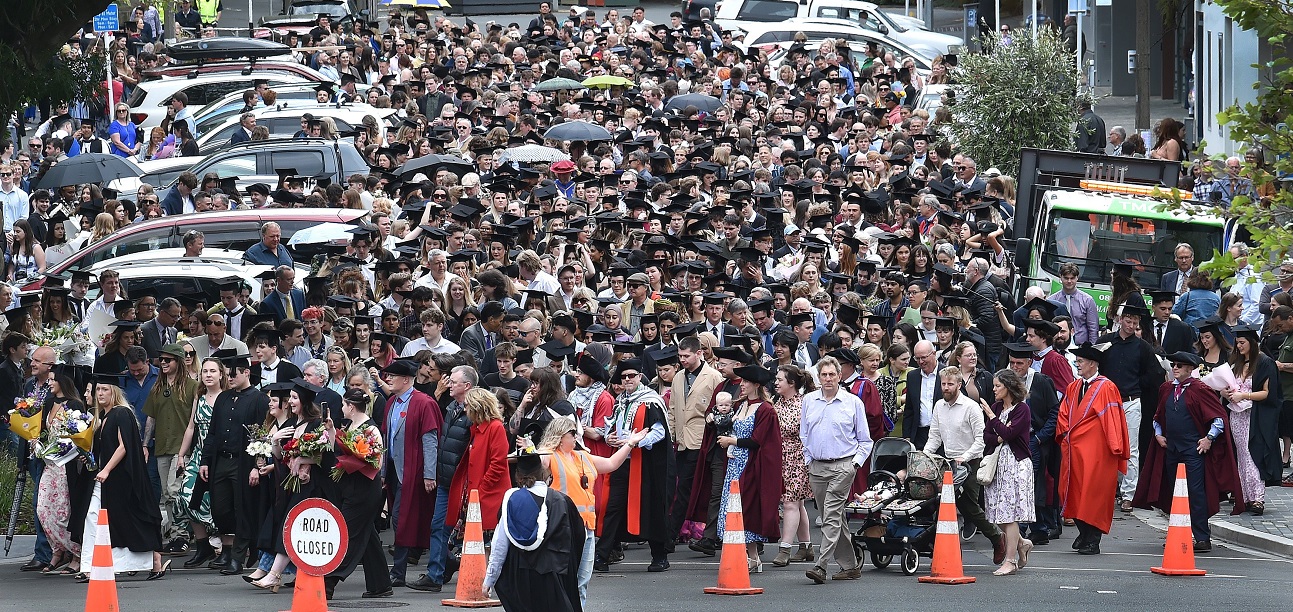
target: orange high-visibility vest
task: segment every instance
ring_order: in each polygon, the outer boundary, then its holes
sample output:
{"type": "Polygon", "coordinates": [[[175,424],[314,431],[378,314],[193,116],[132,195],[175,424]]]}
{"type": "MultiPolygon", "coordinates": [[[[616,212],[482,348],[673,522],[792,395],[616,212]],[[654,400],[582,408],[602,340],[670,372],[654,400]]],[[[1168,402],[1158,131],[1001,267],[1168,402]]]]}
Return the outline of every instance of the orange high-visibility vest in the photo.
{"type": "Polygon", "coordinates": [[[596,529],[596,501],[593,489],[593,483],[598,475],[585,451],[576,451],[570,455],[559,452],[554,452],[549,463],[552,480],[551,486],[565,494],[574,502],[586,527],[590,529],[596,529]],[[588,484],[583,485],[585,476],[588,484]]]}

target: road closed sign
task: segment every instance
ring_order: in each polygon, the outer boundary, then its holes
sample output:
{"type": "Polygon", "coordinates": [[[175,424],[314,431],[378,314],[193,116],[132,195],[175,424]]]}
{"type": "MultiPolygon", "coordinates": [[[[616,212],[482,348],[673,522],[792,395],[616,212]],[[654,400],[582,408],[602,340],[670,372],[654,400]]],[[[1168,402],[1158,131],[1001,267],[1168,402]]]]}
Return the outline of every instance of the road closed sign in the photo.
{"type": "Polygon", "coordinates": [[[346,553],[348,538],[348,530],[341,513],[336,506],[324,499],[313,498],[302,501],[291,509],[285,522],[284,541],[286,552],[298,569],[311,575],[320,576],[330,573],[340,565],[346,553]]]}

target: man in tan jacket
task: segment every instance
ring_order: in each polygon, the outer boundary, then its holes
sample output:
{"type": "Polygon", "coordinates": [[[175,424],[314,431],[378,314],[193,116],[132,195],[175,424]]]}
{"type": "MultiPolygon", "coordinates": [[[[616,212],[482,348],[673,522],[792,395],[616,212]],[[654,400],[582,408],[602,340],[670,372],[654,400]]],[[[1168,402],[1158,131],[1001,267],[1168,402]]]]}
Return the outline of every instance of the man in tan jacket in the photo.
{"type": "Polygon", "coordinates": [[[695,335],[678,340],[678,355],[680,370],[674,377],[669,402],[670,431],[675,435],[677,485],[670,512],[672,534],[676,537],[680,531],[686,515],[694,477],[695,467],[700,455],[705,426],[705,416],[710,408],[715,390],[723,382],[723,376],[704,361],[699,339],[695,335]]]}

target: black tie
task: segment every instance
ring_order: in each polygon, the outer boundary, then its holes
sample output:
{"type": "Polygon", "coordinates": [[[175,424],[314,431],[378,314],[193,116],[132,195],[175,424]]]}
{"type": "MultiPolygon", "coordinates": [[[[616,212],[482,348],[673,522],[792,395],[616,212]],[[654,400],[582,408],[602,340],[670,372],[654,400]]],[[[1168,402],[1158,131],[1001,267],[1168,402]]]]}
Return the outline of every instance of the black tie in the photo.
{"type": "Polygon", "coordinates": [[[1081,402],[1091,383],[1088,381],[1083,381],[1079,395],[1078,400],[1079,404],[1081,402]]]}
{"type": "Polygon", "coordinates": [[[1156,324],[1156,338],[1159,345],[1161,347],[1163,343],[1164,330],[1165,324],[1160,322],[1156,324]]]}

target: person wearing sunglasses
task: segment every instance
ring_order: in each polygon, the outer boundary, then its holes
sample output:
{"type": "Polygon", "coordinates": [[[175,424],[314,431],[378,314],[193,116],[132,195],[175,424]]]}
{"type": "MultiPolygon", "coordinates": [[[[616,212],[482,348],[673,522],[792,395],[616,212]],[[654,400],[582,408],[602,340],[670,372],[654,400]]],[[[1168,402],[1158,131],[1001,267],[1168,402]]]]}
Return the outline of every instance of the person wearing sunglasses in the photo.
{"type": "Polygon", "coordinates": [[[668,429],[663,398],[642,381],[642,361],[636,357],[620,361],[609,383],[623,387],[614,404],[613,419],[606,427],[606,443],[617,450],[626,445],[632,447],[628,460],[610,477],[610,489],[603,526],[603,536],[595,546],[594,571],[609,572],[609,560],[613,551],[628,532],[629,519],[633,518],[641,526],[635,536],[648,541],[652,559],[647,572],[663,572],[669,569],[668,546],[673,537],[669,532],[669,498],[667,491],[668,466],[672,448],[666,439],[668,429]],[[639,507],[629,507],[629,487],[640,487],[640,494],[635,495],[639,507]],[[635,433],[644,429],[649,432],[639,440],[634,439],[635,433]],[[630,476],[635,462],[639,467],[637,479],[630,476]]]}
{"type": "Polygon", "coordinates": [[[214,351],[224,349],[235,349],[239,355],[251,354],[246,344],[227,333],[227,324],[225,315],[219,312],[209,315],[205,325],[205,334],[192,338],[189,342],[200,358],[204,359],[210,356],[214,351]]]}

